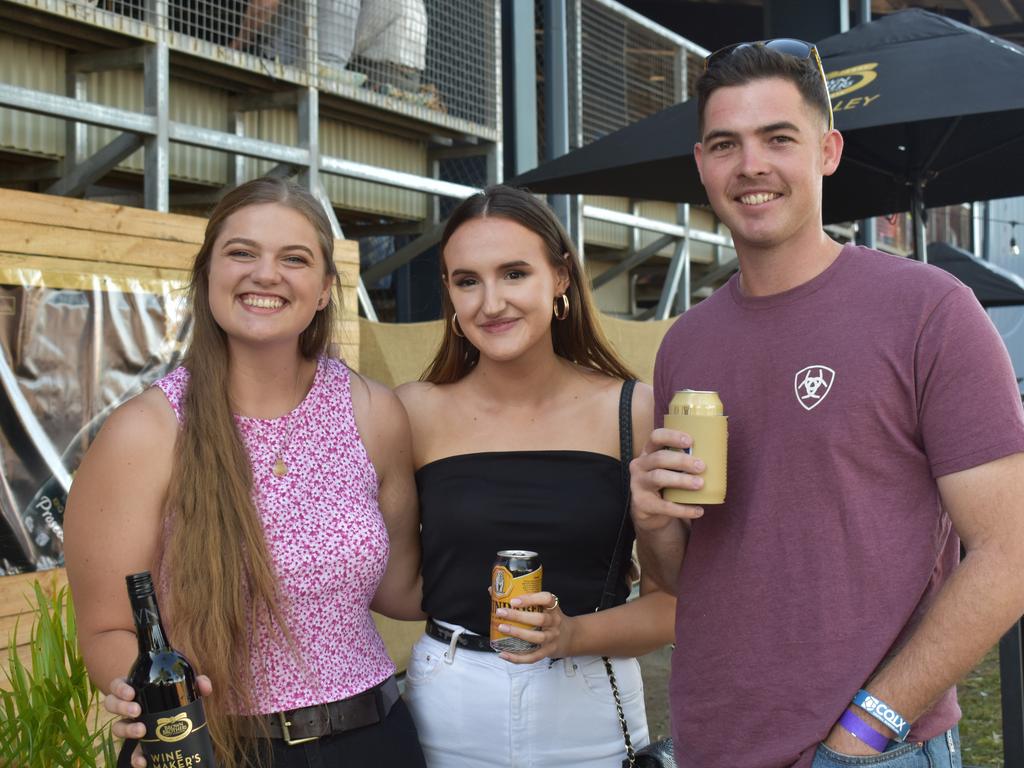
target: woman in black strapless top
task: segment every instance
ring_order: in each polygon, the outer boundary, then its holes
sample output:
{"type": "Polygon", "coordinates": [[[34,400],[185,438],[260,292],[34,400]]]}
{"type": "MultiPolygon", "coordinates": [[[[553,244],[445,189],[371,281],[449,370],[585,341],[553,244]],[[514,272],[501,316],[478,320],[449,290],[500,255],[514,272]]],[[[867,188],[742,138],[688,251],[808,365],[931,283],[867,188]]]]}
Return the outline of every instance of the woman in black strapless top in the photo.
{"type": "Polygon", "coordinates": [[[652,427],[653,399],[649,385],[625,385],[634,378],[603,338],[574,246],[549,207],[524,191],[498,185],[464,201],[450,217],[441,241],[445,334],[440,349],[421,381],[404,385],[397,390],[410,416],[422,518],[423,607],[431,619],[409,662],[406,693],[430,767],[577,766],[618,768],[627,753],[603,656],[611,657],[632,743],[638,749],[648,741],[639,666],[634,657],[673,641],[674,599],[641,579],[639,597],[628,602],[627,569],[613,566],[616,551],[628,550],[633,536],[627,513],[629,455],[619,456],[631,433],[647,435],[652,427]],[[507,548],[538,551],[543,567],[543,591],[526,596],[500,619],[530,624],[529,630],[503,624],[503,631],[538,646],[525,654],[497,653],[489,648],[490,599],[486,591],[496,552],[507,548]]]}

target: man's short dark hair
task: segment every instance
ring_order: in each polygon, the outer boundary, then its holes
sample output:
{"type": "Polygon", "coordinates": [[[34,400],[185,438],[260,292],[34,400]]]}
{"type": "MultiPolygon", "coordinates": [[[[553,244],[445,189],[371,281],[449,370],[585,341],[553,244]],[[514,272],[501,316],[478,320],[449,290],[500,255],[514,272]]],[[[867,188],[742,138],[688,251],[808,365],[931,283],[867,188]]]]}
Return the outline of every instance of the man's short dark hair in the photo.
{"type": "Polygon", "coordinates": [[[744,85],[755,80],[770,78],[781,78],[794,84],[807,104],[817,111],[828,121],[830,113],[828,92],[817,63],[813,55],[804,59],[776,51],[759,44],[745,44],[715,59],[699,78],[696,85],[700,136],[703,137],[705,108],[712,93],[720,88],[744,85]]]}

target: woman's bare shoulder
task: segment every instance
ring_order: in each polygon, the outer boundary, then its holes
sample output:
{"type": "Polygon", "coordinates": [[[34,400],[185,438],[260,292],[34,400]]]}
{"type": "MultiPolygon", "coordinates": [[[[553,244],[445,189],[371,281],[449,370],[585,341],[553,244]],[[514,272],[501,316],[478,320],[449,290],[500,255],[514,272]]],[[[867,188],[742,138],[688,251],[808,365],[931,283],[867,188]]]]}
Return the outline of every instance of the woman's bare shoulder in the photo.
{"type": "Polygon", "coordinates": [[[97,440],[109,440],[128,450],[153,446],[154,441],[161,443],[174,442],[178,428],[178,422],[171,405],[162,391],[156,387],[152,387],[127,401],[114,410],[104,423],[97,440]]]}
{"type": "Polygon", "coordinates": [[[411,420],[414,424],[436,419],[443,414],[445,407],[456,397],[459,387],[458,383],[440,385],[429,382],[419,381],[413,381],[402,384],[395,389],[395,393],[402,402],[411,420]]]}
{"type": "Polygon", "coordinates": [[[428,381],[409,381],[399,385],[395,389],[395,393],[404,404],[409,405],[425,402],[437,397],[440,391],[446,388],[428,381]]]}

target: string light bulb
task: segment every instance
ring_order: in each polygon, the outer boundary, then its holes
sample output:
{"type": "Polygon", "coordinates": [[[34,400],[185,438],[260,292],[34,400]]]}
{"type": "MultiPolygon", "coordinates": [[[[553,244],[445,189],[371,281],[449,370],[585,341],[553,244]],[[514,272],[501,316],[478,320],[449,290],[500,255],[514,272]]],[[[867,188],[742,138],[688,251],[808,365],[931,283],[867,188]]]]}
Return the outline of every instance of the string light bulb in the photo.
{"type": "Polygon", "coordinates": [[[1010,250],[1013,256],[1020,256],[1020,247],[1015,237],[1015,230],[1018,222],[1011,222],[1011,227],[1010,250]]]}

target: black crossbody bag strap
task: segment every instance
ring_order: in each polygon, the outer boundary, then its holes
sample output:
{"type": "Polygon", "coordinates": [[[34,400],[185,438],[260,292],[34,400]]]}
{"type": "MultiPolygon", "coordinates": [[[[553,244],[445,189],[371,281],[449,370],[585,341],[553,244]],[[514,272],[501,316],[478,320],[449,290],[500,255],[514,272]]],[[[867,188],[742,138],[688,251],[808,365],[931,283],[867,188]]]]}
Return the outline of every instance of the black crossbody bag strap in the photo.
{"type": "Polygon", "coordinates": [[[623,512],[608,575],[597,610],[603,610],[612,606],[615,602],[618,591],[616,587],[625,579],[624,563],[628,562],[634,536],[632,521],[629,511],[631,498],[629,465],[633,454],[632,398],[636,380],[625,380],[621,389],[619,409],[620,468],[625,497],[623,512]]]}
{"type": "MultiPolygon", "coordinates": [[[[598,610],[604,610],[614,605],[617,593],[617,585],[623,585],[625,578],[625,563],[629,562],[635,533],[629,511],[631,498],[629,465],[633,454],[632,397],[636,382],[632,380],[625,380],[622,385],[619,408],[620,461],[622,483],[625,497],[622,517],[607,577],[598,610]]],[[[626,758],[623,765],[633,767],[636,763],[636,756],[633,748],[612,665],[609,657],[602,657],[612,690],[617,715],[626,751],[626,758]]]]}

